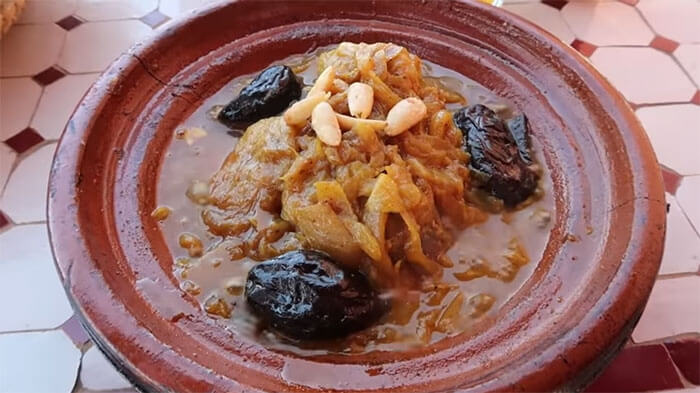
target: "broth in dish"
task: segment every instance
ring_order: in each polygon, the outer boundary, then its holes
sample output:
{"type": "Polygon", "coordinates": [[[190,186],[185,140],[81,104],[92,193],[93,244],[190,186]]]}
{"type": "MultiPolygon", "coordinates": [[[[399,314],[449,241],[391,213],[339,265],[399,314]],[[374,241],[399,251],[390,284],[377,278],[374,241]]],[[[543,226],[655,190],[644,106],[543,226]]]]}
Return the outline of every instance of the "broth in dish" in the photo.
{"type": "Polygon", "coordinates": [[[210,98],[178,128],[163,161],[153,218],[159,220],[174,259],[173,270],[183,290],[198,300],[204,310],[237,334],[249,335],[268,347],[304,355],[395,350],[428,344],[469,329],[478,320],[492,314],[518,290],[535,269],[547,243],[553,204],[550,181],[536,140],[530,140],[528,120],[508,103],[461,74],[422,60],[396,44],[341,44],[305,55],[293,56],[254,75],[238,76],[210,98]]]}

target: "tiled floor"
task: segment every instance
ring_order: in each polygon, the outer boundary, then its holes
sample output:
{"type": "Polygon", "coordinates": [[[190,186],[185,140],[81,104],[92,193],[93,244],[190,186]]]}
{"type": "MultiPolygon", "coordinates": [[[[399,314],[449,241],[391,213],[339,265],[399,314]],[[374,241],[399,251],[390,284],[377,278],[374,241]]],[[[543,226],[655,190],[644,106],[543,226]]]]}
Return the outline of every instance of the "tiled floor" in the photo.
{"type": "MultiPolygon", "coordinates": [[[[127,381],[120,376],[89,340],[69,306],[54,269],[46,237],[44,198],[51,158],[64,123],[87,88],[115,56],[167,20],[211,0],[30,0],[18,24],[0,42],[0,223],[0,304],[4,317],[0,319],[0,393],[55,393],[109,391],[114,392],[133,392],[127,381]]],[[[659,277],[646,309],[628,345],[589,391],[643,391],[673,389],[700,390],[700,165],[700,0],[506,0],[505,8],[535,22],[583,53],[629,100],[648,133],[664,171],[669,205],[667,245],[659,277]]]]}

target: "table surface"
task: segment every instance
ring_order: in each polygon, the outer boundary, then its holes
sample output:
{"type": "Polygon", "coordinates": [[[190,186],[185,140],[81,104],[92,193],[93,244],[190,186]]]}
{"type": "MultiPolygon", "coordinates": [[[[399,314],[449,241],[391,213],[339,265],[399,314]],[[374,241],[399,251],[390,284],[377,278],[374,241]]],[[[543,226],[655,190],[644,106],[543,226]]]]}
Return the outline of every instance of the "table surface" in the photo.
{"type": "MultiPolygon", "coordinates": [[[[0,283],[0,393],[128,392],[135,391],[89,340],[73,312],[58,280],[48,243],[45,222],[45,198],[49,168],[58,137],[77,102],[109,62],[136,41],[155,32],[164,22],[212,1],[197,0],[28,0],[20,20],[0,42],[0,283]]],[[[662,266],[646,309],[625,348],[588,391],[654,391],[674,389],[700,392],[700,96],[700,0],[505,0],[504,8],[538,24],[581,52],[625,95],[648,133],[663,171],[668,203],[668,232],[662,266]]]]}

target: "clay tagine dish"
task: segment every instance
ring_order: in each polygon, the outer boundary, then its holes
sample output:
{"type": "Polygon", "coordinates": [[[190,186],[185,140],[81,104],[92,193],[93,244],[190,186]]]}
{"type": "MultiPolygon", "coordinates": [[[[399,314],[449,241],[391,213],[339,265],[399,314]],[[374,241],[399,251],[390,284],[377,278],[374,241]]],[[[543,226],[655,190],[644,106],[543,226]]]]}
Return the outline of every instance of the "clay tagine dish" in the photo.
{"type": "Polygon", "coordinates": [[[117,59],[87,93],[69,122],[58,147],[51,172],[48,209],[51,242],[59,272],[73,305],[93,340],[125,376],[144,392],[413,392],[582,390],[624,344],[643,310],[661,261],[665,229],[665,200],[659,168],[645,133],[620,94],[580,55],[544,31],[504,11],[477,2],[447,1],[264,2],[241,0],[204,9],[170,25],[117,59]]]}

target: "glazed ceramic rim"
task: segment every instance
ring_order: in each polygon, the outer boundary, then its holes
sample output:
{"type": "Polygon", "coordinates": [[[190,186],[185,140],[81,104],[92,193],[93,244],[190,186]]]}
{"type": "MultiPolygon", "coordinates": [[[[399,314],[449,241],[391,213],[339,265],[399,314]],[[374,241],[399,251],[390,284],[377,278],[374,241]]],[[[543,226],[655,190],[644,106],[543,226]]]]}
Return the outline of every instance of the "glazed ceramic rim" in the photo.
{"type": "MultiPolygon", "coordinates": [[[[531,35],[548,45],[562,57],[561,61],[573,69],[589,90],[596,92],[624,133],[623,140],[630,162],[640,173],[635,173],[634,197],[617,201],[608,213],[632,211],[627,249],[618,271],[612,274],[608,287],[581,319],[584,328],[573,327],[567,335],[581,335],[562,344],[543,346],[530,360],[541,365],[541,369],[524,367],[522,359],[512,371],[504,373],[499,380],[485,380],[469,386],[477,390],[559,385],[570,379],[593,374],[593,355],[599,355],[619,345],[636,321],[648,295],[660,262],[663,240],[665,206],[663,188],[653,152],[639,123],[621,96],[577,53],[547,33],[523,20],[479,4],[466,5],[455,2],[455,6],[501,20],[517,32],[531,35]],[[605,330],[591,321],[597,318],[611,318],[605,330]],[[597,342],[586,343],[588,338],[597,338],[604,346],[600,348],[586,348],[586,344],[596,346],[597,342]],[[622,314],[613,317],[608,314],[613,310],[622,314]],[[580,360],[568,360],[579,353],[580,360]],[[646,227],[640,220],[654,227],[646,227]]],[[[153,68],[144,63],[153,51],[158,51],[161,37],[181,34],[197,20],[246,1],[224,5],[215,5],[170,25],[157,36],[142,44],[138,44],[114,63],[92,87],[70,121],[57,149],[50,180],[48,209],[50,238],[57,265],[70,299],[91,335],[111,360],[138,386],[146,390],[166,390],[170,381],[156,380],[142,371],[145,366],[132,361],[115,338],[121,334],[117,320],[98,320],[96,310],[86,309],[84,302],[76,293],[86,283],[71,281],[71,270],[77,264],[91,264],[86,239],[84,224],[78,217],[80,202],[76,190],[81,181],[79,173],[92,123],[100,114],[101,106],[115,91],[115,85],[139,63],[156,80],[163,83],[153,68]],[[77,257],[75,250],[83,250],[77,257]]],[[[169,367],[179,355],[166,349],[162,356],[152,356],[141,361],[156,362],[148,367],[169,367]]],[[[260,389],[244,379],[241,386],[232,380],[228,386],[254,390],[260,389]]],[[[440,380],[446,386],[459,386],[458,375],[440,380]]],[[[184,375],[190,370],[183,370],[182,378],[197,379],[198,375],[184,375]]],[[[105,293],[105,304],[118,301],[105,293]]],[[[115,310],[121,312],[119,303],[114,303],[115,310]]],[[[450,38],[460,39],[456,31],[450,38]]],[[[438,35],[445,31],[429,30],[438,35]]],[[[190,382],[174,381],[185,386],[190,382]]]]}

